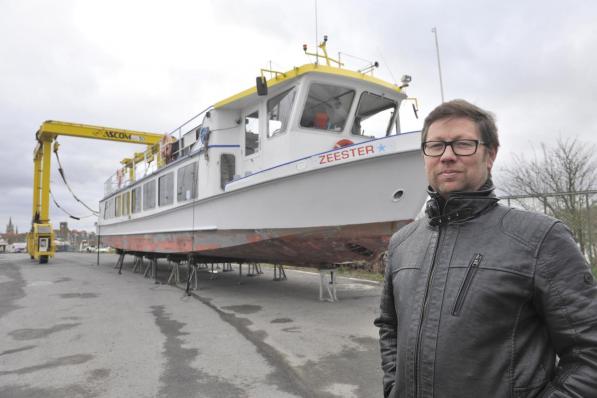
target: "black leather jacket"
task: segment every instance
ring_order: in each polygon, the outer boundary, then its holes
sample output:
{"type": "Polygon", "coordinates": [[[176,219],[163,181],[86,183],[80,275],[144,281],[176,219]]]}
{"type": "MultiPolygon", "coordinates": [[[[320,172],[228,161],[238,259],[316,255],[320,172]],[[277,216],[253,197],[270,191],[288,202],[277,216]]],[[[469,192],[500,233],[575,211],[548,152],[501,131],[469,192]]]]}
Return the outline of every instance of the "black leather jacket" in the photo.
{"type": "Polygon", "coordinates": [[[414,222],[398,231],[391,240],[380,314],[374,324],[379,327],[385,397],[415,398],[558,397],[597,398],[597,284],[569,231],[561,222],[546,216],[498,205],[491,185],[481,192],[454,194],[444,203],[433,191],[427,217],[414,222]]]}

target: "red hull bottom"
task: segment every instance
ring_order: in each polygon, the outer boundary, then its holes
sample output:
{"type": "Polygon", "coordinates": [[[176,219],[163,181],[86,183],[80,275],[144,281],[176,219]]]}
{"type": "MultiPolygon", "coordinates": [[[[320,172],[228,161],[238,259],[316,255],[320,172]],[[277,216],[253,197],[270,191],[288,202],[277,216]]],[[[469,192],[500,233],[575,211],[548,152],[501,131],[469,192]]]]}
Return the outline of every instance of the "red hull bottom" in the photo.
{"type": "Polygon", "coordinates": [[[123,252],[166,254],[194,254],[200,262],[202,258],[206,261],[257,262],[303,266],[318,266],[336,264],[345,262],[374,261],[386,249],[392,234],[412,220],[407,221],[376,223],[361,225],[291,229],[259,230],[195,231],[186,231],[166,233],[156,233],[129,235],[116,235],[102,236],[102,242],[123,252]]]}

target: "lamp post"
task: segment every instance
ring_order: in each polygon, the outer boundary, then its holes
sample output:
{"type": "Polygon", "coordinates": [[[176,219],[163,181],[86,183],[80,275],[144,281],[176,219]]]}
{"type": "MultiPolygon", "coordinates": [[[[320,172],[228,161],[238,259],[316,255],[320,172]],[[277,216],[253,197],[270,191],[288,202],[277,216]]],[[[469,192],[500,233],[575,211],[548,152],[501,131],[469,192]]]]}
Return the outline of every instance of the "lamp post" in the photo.
{"type": "Polygon", "coordinates": [[[99,222],[95,222],[96,230],[96,234],[97,240],[96,244],[97,254],[97,261],[96,265],[99,266],[100,264],[100,227],[99,222]]]}
{"type": "Polygon", "coordinates": [[[438,42],[437,31],[436,27],[433,27],[431,31],[434,34],[436,51],[438,68],[439,78],[440,90],[441,94],[441,98],[442,104],[444,101],[444,95],[443,84],[441,67],[440,58],[439,46],[438,42]]]}

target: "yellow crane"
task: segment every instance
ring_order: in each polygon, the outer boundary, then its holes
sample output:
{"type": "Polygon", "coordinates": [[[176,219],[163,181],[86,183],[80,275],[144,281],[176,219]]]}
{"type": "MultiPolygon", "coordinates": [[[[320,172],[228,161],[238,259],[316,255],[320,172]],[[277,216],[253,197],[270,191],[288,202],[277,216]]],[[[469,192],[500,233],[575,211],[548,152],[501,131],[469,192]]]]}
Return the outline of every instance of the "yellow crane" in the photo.
{"type": "Polygon", "coordinates": [[[53,230],[49,217],[50,189],[50,173],[52,145],[58,136],[66,136],[148,145],[146,152],[135,153],[134,157],[125,159],[120,162],[129,170],[130,181],[134,181],[134,165],[141,160],[152,158],[157,152],[159,161],[159,143],[166,135],[153,133],[97,126],[55,121],[44,121],[35,135],[38,142],[34,152],[34,176],[32,218],[32,226],[27,238],[27,248],[31,258],[37,260],[41,263],[47,263],[48,259],[54,256],[55,251],[53,230]]]}

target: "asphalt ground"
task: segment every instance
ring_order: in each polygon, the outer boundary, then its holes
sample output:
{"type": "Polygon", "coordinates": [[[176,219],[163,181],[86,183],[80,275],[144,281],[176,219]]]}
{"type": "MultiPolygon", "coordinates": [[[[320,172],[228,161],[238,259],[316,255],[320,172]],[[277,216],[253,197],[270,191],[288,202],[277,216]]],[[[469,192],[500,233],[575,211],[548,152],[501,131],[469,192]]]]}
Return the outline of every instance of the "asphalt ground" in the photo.
{"type": "Polygon", "coordinates": [[[211,273],[204,270],[198,271],[198,288],[189,297],[185,291],[186,267],[181,272],[182,282],[176,286],[166,284],[170,271],[167,260],[159,260],[157,282],[133,271],[133,257],[126,256],[121,276],[114,267],[117,255],[101,254],[98,267],[95,254],[60,253],[47,264],[39,265],[23,254],[0,254],[0,398],[61,397],[281,397],[381,397],[382,393],[377,331],[372,322],[377,314],[381,288],[378,283],[337,277],[337,302],[319,301],[319,273],[286,269],[287,281],[273,281],[273,269],[263,266],[261,276],[248,277],[245,264],[241,277],[236,264],[232,272],[211,273]]]}

